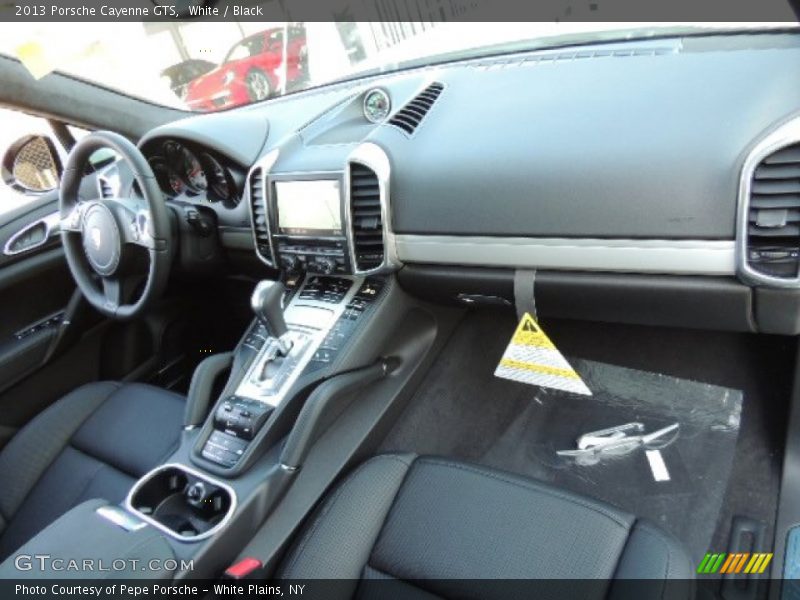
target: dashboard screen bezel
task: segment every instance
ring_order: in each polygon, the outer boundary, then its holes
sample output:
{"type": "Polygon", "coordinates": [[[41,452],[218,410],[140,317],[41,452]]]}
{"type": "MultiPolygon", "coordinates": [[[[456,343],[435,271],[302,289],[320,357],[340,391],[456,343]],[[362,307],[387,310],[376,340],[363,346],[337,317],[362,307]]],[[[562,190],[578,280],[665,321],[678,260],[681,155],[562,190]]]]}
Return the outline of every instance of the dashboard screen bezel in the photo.
{"type": "Polygon", "coordinates": [[[344,178],[342,172],[328,172],[324,173],[299,173],[275,175],[269,177],[269,203],[268,212],[271,216],[272,230],[276,236],[281,237],[311,239],[340,239],[346,237],[345,193],[344,178]],[[297,228],[287,229],[281,226],[278,199],[277,183],[304,182],[313,182],[316,181],[330,181],[338,183],[340,229],[301,229],[297,228]]]}

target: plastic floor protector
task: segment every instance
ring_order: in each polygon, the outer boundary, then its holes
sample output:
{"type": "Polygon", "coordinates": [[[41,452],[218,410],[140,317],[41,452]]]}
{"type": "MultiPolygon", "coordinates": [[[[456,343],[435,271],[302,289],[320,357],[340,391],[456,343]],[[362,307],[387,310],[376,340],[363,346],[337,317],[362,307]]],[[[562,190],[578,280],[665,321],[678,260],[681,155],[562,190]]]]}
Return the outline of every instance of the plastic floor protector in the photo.
{"type": "Polygon", "coordinates": [[[571,363],[594,394],[590,397],[530,386],[530,403],[482,456],[482,463],[528,474],[559,487],[600,499],[656,523],[677,537],[698,560],[708,551],[730,475],[740,421],[742,394],[736,390],[594,362],[570,359],[571,363]],[[584,434],[631,423],[641,424],[645,434],[665,430],[665,434],[646,444],[635,444],[616,450],[600,451],[591,455],[563,456],[558,451],[577,449],[577,440],[584,434]]]}
{"type": "Polygon", "coordinates": [[[449,456],[516,473],[604,501],[654,523],[675,535],[698,563],[709,550],[730,477],[740,423],[742,396],[741,391],[648,372],[566,357],[591,391],[592,397],[492,377],[495,350],[472,352],[462,343],[461,353],[445,356],[429,386],[424,386],[383,444],[381,450],[402,450],[449,456]],[[649,444],[588,456],[562,456],[559,451],[577,450],[579,439],[587,434],[628,424],[627,436],[644,435],[670,429],[649,444]]]}

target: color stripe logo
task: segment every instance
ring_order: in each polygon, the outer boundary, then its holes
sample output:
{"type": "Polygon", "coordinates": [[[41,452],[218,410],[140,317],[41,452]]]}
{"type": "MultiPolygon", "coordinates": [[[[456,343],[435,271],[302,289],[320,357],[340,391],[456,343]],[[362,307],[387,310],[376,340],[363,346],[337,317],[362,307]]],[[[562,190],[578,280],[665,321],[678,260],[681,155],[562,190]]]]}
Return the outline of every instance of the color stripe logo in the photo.
{"type": "Polygon", "coordinates": [[[698,574],[737,574],[741,573],[746,574],[763,574],[773,557],[773,553],[707,553],[696,570],[698,574]]]}

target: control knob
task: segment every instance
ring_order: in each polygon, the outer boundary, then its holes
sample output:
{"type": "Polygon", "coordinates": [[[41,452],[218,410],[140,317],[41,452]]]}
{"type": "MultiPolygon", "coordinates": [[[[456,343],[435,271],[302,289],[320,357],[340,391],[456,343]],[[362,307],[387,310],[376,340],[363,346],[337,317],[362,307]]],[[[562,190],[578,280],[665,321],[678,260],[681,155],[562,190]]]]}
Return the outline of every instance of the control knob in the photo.
{"type": "Polygon", "coordinates": [[[313,264],[314,270],[324,275],[329,275],[333,273],[336,267],[336,263],[334,259],[326,257],[318,257],[313,264]]]}
{"type": "Polygon", "coordinates": [[[298,270],[301,265],[300,259],[295,255],[285,254],[281,256],[281,263],[283,267],[287,271],[292,272],[298,270]]]}

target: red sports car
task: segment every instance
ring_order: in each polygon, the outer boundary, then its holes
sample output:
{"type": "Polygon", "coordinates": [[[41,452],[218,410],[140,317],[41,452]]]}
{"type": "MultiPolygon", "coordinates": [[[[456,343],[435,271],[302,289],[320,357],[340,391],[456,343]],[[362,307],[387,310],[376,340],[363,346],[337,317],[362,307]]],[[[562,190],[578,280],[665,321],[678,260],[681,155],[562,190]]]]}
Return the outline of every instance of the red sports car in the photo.
{"type": "Polygon", "coordinates": [[[283,33],[288,30],[286,77],[286,87],[293,87],[306,79],[306,36],[304,27],[293,26],[285,30],[281,28],[270,29],[244,38],[231,48],[220,66],[189,83],[185,100],[191,109],[199,111],[210,111],[242,105],[266,99],[279,89],[284,47],[283,33]]]}

